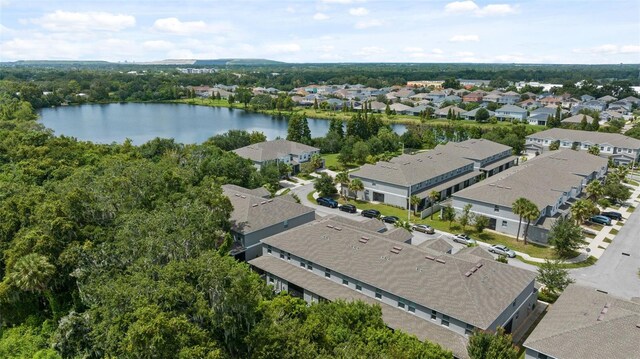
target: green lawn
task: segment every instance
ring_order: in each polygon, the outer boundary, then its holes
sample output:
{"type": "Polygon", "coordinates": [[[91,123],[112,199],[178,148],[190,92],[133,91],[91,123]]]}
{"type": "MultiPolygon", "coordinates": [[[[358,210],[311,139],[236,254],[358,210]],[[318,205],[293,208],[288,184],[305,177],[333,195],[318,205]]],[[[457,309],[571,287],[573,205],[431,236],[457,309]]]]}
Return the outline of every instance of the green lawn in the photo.
{"type": "MultiPolygon", "coordinates": [[[[586,261],[575,263],[570,263],[560,264],[561,268],[568,269],[581,268],[590,266],[596,263],[598,259],[592,256],[589,256],[586,261]]],[[[526,260],[520,256],[517,256],[518,259],[523,262],[532,265],[539,267],[542,263],[534,262],[526,260]]]]}
{"type": "Polygon", "coordinates": [[[608,243],[612,243],[613,239],[609,237],[605,237],[607,238],[603,239],[603,242],[608,243]]]}
{"type": "Polygon", "coordinates": [[[620,232],[616,229],[611,229],[609,233],[615,235],[619,233],[620,232]]]}
{"type": "Polygon", "coordinates": [[[633,206],[629,206],[629,208],[627,210],[628,212],[633,213],[635,209],[635,207],[633,206]]]}
{"type": "MultiPolygon", "coordinates": [[[[325,160],[325,167],[328,168],[334,168],[339,171],[345,170],[344,169],[342,165],[338,160],[338,155],[340,154],[335,153],[337,154],[324,154],[320,156],[325,160]]],[[[350,164],[347,166],[347,170],[355,168],[359,167],[358,166],[357,164],[350,164]]]]}

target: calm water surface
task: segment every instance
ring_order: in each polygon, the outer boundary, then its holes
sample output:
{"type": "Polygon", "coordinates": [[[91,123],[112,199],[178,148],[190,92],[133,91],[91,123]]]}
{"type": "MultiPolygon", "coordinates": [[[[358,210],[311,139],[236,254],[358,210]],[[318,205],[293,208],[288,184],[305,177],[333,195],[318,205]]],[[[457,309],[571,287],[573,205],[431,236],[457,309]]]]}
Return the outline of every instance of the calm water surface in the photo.
{"type": "MultiPolygon", "coordinates": [[[[156,137],[173,138],[180,143],[200,143],[212,136],[226,132],[231,129],[238,129],[250,131],[262,131],[270,140],[279,137],[287,137],[288,120],[283,117],[277,117],[235,109],[210,107],[181,104],[152,104],[127,103],[123,104],[87,105],[50,108],[40,110],[41,122],[57,134],[75,137],[79,139],[100,143],[122,142],[128,137],[136,144],[141,144],[156,137]]],[[[329,120],[309,119],[308,123],[313,137],[323,136],[328,132],[329,120]]],[[[404,125],[392,125],[395,132],[402,133],[406,130],[404,125]]]]}

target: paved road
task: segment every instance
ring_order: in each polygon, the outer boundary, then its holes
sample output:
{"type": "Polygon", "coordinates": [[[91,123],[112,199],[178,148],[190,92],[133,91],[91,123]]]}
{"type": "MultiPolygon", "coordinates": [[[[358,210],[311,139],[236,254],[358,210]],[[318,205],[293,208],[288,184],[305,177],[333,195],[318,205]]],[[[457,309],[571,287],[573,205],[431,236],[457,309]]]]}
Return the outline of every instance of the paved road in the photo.
{"type": "Polygon", "coordinates": [[[640,279],[638,272],[640,269],[640,215],[637,210],[627,219],[625,224],[600,258],[595,265],[589,267],[571,270],[571,276],[575,279],[576,283],[592,287],[623,298],[640,297],[640,279]],[[630,255],[623,255],[624,252],[630,255]]]}

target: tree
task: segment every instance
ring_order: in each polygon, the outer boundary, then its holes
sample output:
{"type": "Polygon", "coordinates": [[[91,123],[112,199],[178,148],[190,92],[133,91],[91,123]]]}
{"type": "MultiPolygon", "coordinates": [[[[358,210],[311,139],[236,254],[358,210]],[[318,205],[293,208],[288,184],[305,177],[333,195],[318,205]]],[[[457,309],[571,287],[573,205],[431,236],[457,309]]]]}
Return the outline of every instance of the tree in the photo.
{"type": "Polygon", "coordinates": [[[411,195],[410,198],[410,203],[413,208],[414,212],[414,215],[418,216],[417,215],[417,208],[420,203],[421,203],[422,199],[419,197],[415,195],[411,195]]]}
{"type": "Polygon", "coordinates": [[[615,174],[611,174],[606,177],[604,188],[603,186],[603,194],[609,198],[613,201],[618,202],[623,202],[629,199],[631,195],[631,191],[630,188],[621,183],[617,176],[615,174]]]}
{"type": "Polygon", "coordinates": [[[575,222],[563,217],[561,217],[553,224],[549,232],[549,243],[553,245],[556,252],[559,256],[564,257],[571,255],[584,244],[588,242],[583,239],[582,228],[575,223],[575,222]]]}
{"type": "Polygon", "coordinates": [[[522,214],[523,218],[527,221],[524,231],[523,240],[524,238],[524,245],[528,244],[527,239],[528,231],[530,227],[531,221],[538,219],[540,216],[540,210],[534,203],[529,201],[526,205],[522,214]]]}
{"type": "Polygon", "coordinates": [[[335,183],[340,185],[340,193],[346,200],[346,195],[345,188],[349,188],[348,187],[350,183],[350,179],[348,173],[349,172],[343,171],[338,173],[337,172],[335,179],[335,183]]]}
{"type": "Polygon", "coordinates": [[[20,258],[14,265],[8,275],[9,282],[21,290],[29,292],[40,293],[44,292],[48,287],[48,283],[55,271],[55,267],[43,256],[36,253],[31,253],[20,258]]]}
{"type": "Polygon", "coordinates": [[[386,104],[385,110],[385,114],[388,116],[392,115],[392,112],[390,107],[389,104],[386,104]]]}
{"type": "Polygon", "coordinates": [[[470,223],[471,219],[471,216],[470,211],[472,207],[472,205],[470,204],[466,204],[463,208],[462,212],[460,215],[458,220],[461,226],[463,231],[466,231],[466,226],[470,223]]]}
{"type": "Polygon", "coordinates": [[[587,194],[589,199],[595,202],[596,202],[603,196],[604,192],[604,188],[602,184],[599,180],[593,180],[586,186],[585,190],[587,194]]]}
{"type": "Polygon", "coordinates": [[[311,143],[311,136],[310,131],[306,117],[304,113],[301,114],[297,113],[292,115],[289,119],[287,134],[287,140],[302,143],[307,144],[311,143]]]}
{"type": "Polygon", "coordinates": [[[438,201],[440,197],[440,192],[433,190],[428,195],[430,202],[430,206],[432,209],[430,218],[433,219],[433,206],[435,205],[436,201],[438,201]]]}
{"type": "Polygon", "coordinates": [[[490,114],[487,109],[483,108],[479,108],[481,109],[478,109],[475,116],[475,120],[478,122],[483,123],[487,122],[489,120],[490,114]]]}
{"type": "Polygon", "coordinates": [[[580,199],[573,204],[570,210],[572,218],[574,219],[577,225],[578,225],[585,221],[585,219],[597,213],[597,209],[594,203],[587,199],[580,199]]]}
{"type": "Polygon", "coordinates": [[[484,229],[488,227],[490,221],[488,217],[481,215],[476,215],[474,218],[474,225],[478,233],[482,233],[484,229]]]}
{"type": "Polygon", "coordinates": [[[460,89],[461,85],[459,81],[457,79],[453,78],[446,78],[442,86],[445,88],[460,89]]]}
{"type": "Polygon", "coordinates": [[[537,281],[544,285],[546,292],[556,297],[570,284],[574,282],[569,276],[568,270],[563,268],[561,262],[546,259],[544,263],[541,264],[538,270],[537,281]]]}
{"type": "Polygon", "coordinates": [[[364,163],[367,157],[370,154],[369,147],[366,142],[362,141],[359,141],[354,144],[352,151],[352,155],[354,160],[359,163],[364,163]]]}
{"type": "Polygon", "coordinates": [[[560,145],[560,141],[558,140],[554,141],[549,145],[549,150],[554,151],[559,149],[560,145]]]}
{"type": "Polygon", "coordinates": [[[513,345],[513,340],[510,334],[506,334],[503,328],[499,327],[498,328],[495,334],[487,331],[475,330],[473,334],[469,337],[469,341],[467,345],[467,349],[470,359],[516,359],[518,356],[518,351],[513,345]]]}
{"type": "Polygon", "coordinates": [[[519,216],[519,222],[517,234],[516,239],[518,242],[524,212],[528,202],[529,202],[526,198],[520,197],[512,204],[512,212],[517,215],[519,216]]]}
{"type": "Polygon", "coordinates": [[[321,177],[317,178],[314,184],[314,189],[323,197],[330,197],[338,192],[333,182],[333,180],[329,175],[325,173],[321,173],[321,177]]]}
{"type": "Polygon", "coordinates": [[[448,205],[442,209],[442,220],[449,222],[449,229],[451,229],[452,222],[455,221],[456,217],[456,213],[454,208],[450,205],[448,205]]]}
{"type": "Polygon", "coordinates": [[[597,144],[595,145],[590,146],[587,152],[590,154],[598,156],[600,153],[600,149],[598,145],[597,144]]]}
{"type": "Polygon", "coordinates": [[[353,178],[350,182],[348,186],[349,190],[353,192],[354,194],[354,201],[357,197],[357,193],[364,190],[364,186],[363,182],[359,179],[357,178],[353,178]]]}

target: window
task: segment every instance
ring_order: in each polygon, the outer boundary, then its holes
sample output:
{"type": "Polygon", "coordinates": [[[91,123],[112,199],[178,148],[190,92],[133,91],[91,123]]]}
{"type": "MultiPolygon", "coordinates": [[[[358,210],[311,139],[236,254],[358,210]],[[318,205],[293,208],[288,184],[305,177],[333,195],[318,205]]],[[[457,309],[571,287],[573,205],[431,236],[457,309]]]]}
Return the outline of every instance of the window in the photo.
{"type": "Polygon", "coordinates": [[[349,283],[347,279],[342,279],[342,283],[343,285],[347,285],[347,287],[349,283]]]}
{"type": "Polygon", "coordinates": [[[280,252],[280,258],[283,259],[284,259],[284,252],[280,252]]]}
{"type": "Polygon", "coordinates": [[[313,270],[313,267],[311,262],[307,262],[307,269],[311,271],[313,270]]]}
{"type": "Polygon", "coordinates": [[[381,300],[382,298],[382,293],[380,291],[376,290],[375,294],[375,298],[381,300]]]}
{"type": "Polygon", "coordinates": [[[271,254],[272,253],[272,249],[271,246],[267,246],[267,253],[271,254]]]}
{"type": "Polygon", "coordinates": [[[435,320],[437,316],[437,312],[435,310],[431,310],[431,319],[434,320],[435,320]]]}
{"type": "Polygon", "coordinates": [[[408,305],[408,311],[411,313],[415,313],[415,307],[411,305],[408,305]]]}
{"type": "Polygon", "coordinates": [[[512,304],[513,307],[517,306],[516,305],[516,300],[514,300],[514,302],[512,304]]]}
{"type": "Polygon", "coordinates": [[[325,277],[330,278],[331,278],[331,273],[329,269],[326,269],[325,272],[325,277]]]}
{"type": "Polygon", "coordinates": [[[466,323],[465,334],[467,335],[471,335],[473,333],[474,327],[473,325],[467,324],[466,323]]]}
{"type": "Polygon", "coordinates": [[[288,228],[288,220],[284,220],[283,224],[284,226],[284,228],[288,228]]]}
{"type": "Polygon", "coordinates": [[[362,291],[362,287],[358,282],[355,287],[356,287],[356,290],[361,291],[362,291]]]}
{"type": "Polygon", "coordinates": [[[507,227],[507,221],[505,220],[503,220],[501,224],[502,227],[507,227]]]}
{"type": "Polygon", "coordinates": [[[274,278],[270,276],[268,279],[269,279],[269,283],[274,283],[274,278]]]}
{"type": "Polygon", "coordinates": [[[403,309],[405,309],[405,304],[402,302],[398,301],[397,307],[403,309]]]}
{"type": "Polygon", "coordinates": [[[300,266],[304,268],[306,267],[306,264],[304,262],[300,262],[300,266]]]}
{"type": "Polygon", "coordinates": [[[499,208],[498,205],[495,205],[494,208],[494,212],[499,212],[499,208]]]}
{"type": "Polygon", "coordinates": [[[540,353],[539,352],[537,358],[540,359],[548,359],[548,356],[544,354],[540,353]]]}
{"type": "Polygon", "coordinates": [[[290,261],[291,259],[291,254],[287,252],[287,260],[290,261]]]}
{"type": "Polygon", "coordinates": [[[443,315],[441,320],[441,324],[444,326],[449,327],[449,318],[450,320],[449,316],[445,315],[443,315]]]}

